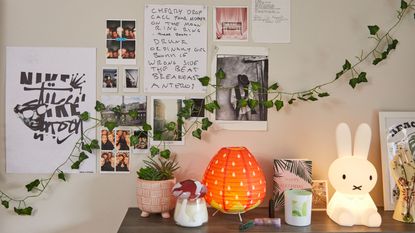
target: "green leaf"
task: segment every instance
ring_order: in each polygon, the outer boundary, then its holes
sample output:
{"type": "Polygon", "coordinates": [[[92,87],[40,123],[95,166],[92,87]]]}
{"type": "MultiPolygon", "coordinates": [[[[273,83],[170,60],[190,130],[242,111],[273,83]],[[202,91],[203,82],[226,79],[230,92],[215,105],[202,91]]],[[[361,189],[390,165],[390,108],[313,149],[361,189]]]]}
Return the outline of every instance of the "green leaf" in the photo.
{"type": "Polygon", "coordinates": [[[279,86],[278,83],[275,83],[273,84],[267,89],[272,90],[277,90],[279,86]]]}
{"type": "Polygon", "coordinates": [[[41,180],[37,179],[35,180],[30,183],[24,186],[26,187],[28,192],[32,191],[34,188],[39,186],[40,185],[40,181],[41,180]]]}
{"type": "Polygon", "coordinates": [[[92,150],[89,144],[83,144],[82,146],[82,150],[86,151],[90,153],[92,153],[92,150]]]}
{"type": "Polygon", "coordinates": [[[328,97],[329,95],[329,93],[325,92],[321,93],[320,94],[319,92],[318,97],[328,97]]]}
{"type": "Polygon", "coordinates": [[[301,213],[297,210],[292,210],[292,216],[294,216],[301,217],[301,213]]]}
{"type": "Polygon", "coordinates": [[[245,99],[240,99],[239,102],[239,106],[242,107],[246,107],[248,105],[248,101],[245,99]]]}
{"type": "Polygon", "coordinates": [[[345,71],[341,71],[337,73],[336,72],[336,76],[335,80],[336,80],[342,76],[344,72],[345,71]]]}
{"type": "Polygon", "coordinates": [[[103,112],[101,111],[105,110],[105,105],[99,101],[96,101],[95,110],[98,112],[103,112]]]}
{"type": "Polygon", "coordinates": [[[349,80],[349,85],[354,89],[356,86],[358,82],[358,78],[353,78],[349,80]]]}
{"type": "Polygon", "coordinates": [[[264,106],[267,108],[269,108],[273,107],[273,101],[271,100],[266,101],[264,102],[264,106]]]}
{"type": "Polygon", "coordinates": [[[199,78],[198,79],[202,85],[203,86],[208,86],[210,81],[210,77],[206,76],[199,78]]]}
{"type": "Polygon", "coordinates": [[[374,65],[376,65],[384,59],[380,58],[375,58],[372,63],[374,65]]]}
{"type": "Polygon", "coordinates": [[[93,149],[100,149],[98,141],[99,140],[93,139],[90,144],[90,148],[93,149]]]}
{"type": "Polygon", "coordinates": [[[198,128],[192,132],[192,136],[199,139],[200,141],[201,137],[202,131],[200,128],[198,128]]]}
{"type": "Polygon", "coordinates": [[[61,180],[66,181],[65,175],[62,171],[58,174],[58,178],[61,180]]]}
{"type": "Polygon", "coordinates": [[[169,159],[170,157],[171,152],[170,151],[169,149],[166,149],[160,152],[160,156],[166,159],[169,159]]]}
{"type": "Polygon", "coordinates": [[[309,100],[300,96],[297,98],[303,101],[307,101],[309,100]]]}
{"type": "Polygon", "coordinates": [[[278,111],[283,108],[284,104],[285,103],[281,100],[275,100],[274,104],[277,110],[278,111]]]}
{"type": "Polygon", "coordinates": [[[216,100],[207,104],[205,104],[204,108],[208,111],[212,113],[213,113],[215,109],[220,109],[220,107],[216,100]]]}
{"type": "Polygon", "coordinates": [[[365,72],[361,72],[358,77],[358,79],[359,83],[364,82],[368,82],[367,77],[366,79],[366,74],[368,73],[365,72]]]}
{"type": "Polygon", "coordinates": [[[155,131],[153,137],[153,139],[157,141],[161,141],[162,139],[162,132],[160,131],[155,131]]]}
{"type": "Polygon", "coordinates": [[[372,35],[376,35],[380,28],[376,25],[369,25],[368,28],[371,36],[372,35]]]}
{"type": "Polygon", "coordinates": [[[396,39],[395,39],[391,42],[393,43],[388,44],[388,46],[387,51],[390,52],[392,50],[396,49],[396,47],[399,41],[396,39]]]}
{"type": "Polygon", "coordinates": [[[88,121],[90,117],[89,112],[85,111],[80,115],[80,119],[83,121],[88,121]]]}
{"type": "Polygon", "coordinates": [[[148,131],[152,130],[152,129],[151,125],[150,125],[146,123],[144,123],[142,127],[144,131],[148,131]]]}
{"type": "Polygon", "coordinates": [[[217,78],[217,83],[219,82],[220,84],[221,80],[222,80],[226,78],[226,74],[225,73],[222,69],[221,67],[215,74],[216,80],[217,78]]]}
{"type": "Polygon", "coordinates": [[[176,128],[176,123],[174,122],[170,122],[166,124],[165,127],[168,131],[174,131],[176,128]]]}
{"type": "Polygon", "coordinates": [[[131,146],[134,146],[138,144],[139,140],[138,135],[131,135],[130,138],[130,142],[131,146]]]}
{"type": "Polygon", "coordinates": [[[9,208],[9,201],[7,201],[3,200],[1,204],[7,209],[9,208]]]}
{"type": "Polygon", "coordinates": [[[344,72],[345,71],[346,71],[350,69],[351,68],[351,64],[346,58],[345,63],[342,67],[344,72]]]}
{"type": "Polygon", "coordinates": [[[261,89],[261,86],[259,82],[257,82],[251,81],[252,90],[255,91],[259,91],[257,90],[261,89]]]}
{"type": "Polygon", "coordinates": [[[120,105],[118,105],[114,107],[110,110],[113,111],[114,113],[121,114],[122,110],[120,105]]]}
{"type": "Polygon", "coordinates": [[[128,115],[133,119],[137,119],[138,117],[138,111],[136,109],[132,109],[128,111],[128,115]]]}
{"type": "Polygon", "coordinates": [[[89,158],[86,154],[87,153],[81,152],[79,156],[79,159],[78,160],[80,163],[89,158]]]}
{"type": "Polygon", "coordinates": [[[308,97],[308,100],[315,101],[319,100],[318,99],[312,95],[308,97]]]}
{"type": "Polygon", "coordinates": [[[24,215],[31,215],[32,213],[33,208],[32,207],[22,208],[18,208],[14,207],[14,212],[18,214],[19,215],[23,216],[24,215]]]}
{"type": "Polygon", "coordinates": [[[110,131],[111,131],[115,128],[117,127],[117,123],[112,121],[108,121],[106,122],[105,122],[104,126],[110,131]]]}
{"type": "Polygon", "coordinates": [[[76,161],[71,165],[71,169],[79,169],[80,163],[79,159],[78,161],[76,161]]]}
{"type": "Polygon", "coordinates": [[[382,60],[386,59],[388,55],[389,52],[387,51],[383,51],[385,52],[382,52],[381,56],[382,60]]]}
{"type": "Polygon", "coordinates": [[[406,2],[407,1],[401,0],[401,4],[400,8],[403,10],[407,8],[408,7],[408,3],[406,2]]]}
{"type": "Polygon", "coordinates": [[[208,130],[208,129],[213,123],[211,121],[210,122],[208,118],[203,118],[202,121],[202,129],[204,130],[208,130]]]}
{"type": "Polygon", "coordinates": [[[252,99],[248,99],[248,106],[252,109],[254,109],[258,104],[258,100],[252,99]]]}
{"type": "Polygon", "coordinates": [[[313,95],[313,92],[309,92],[302,94],[303,97],[307,97],[308,96],[313,95]]]}
{"type": "Polygon", "coordinates": [[[191,109],[194,104],[194,101],[191,99],[187,99],[183,100],[183,102],[185,106],[185,108],[187,108],[191,109]]]}
{"type": "Polygon", "coordinates": [[[153,145],[150,149],[151,156],[153,156],[153,157],[158,154],[159,154],[160,150],[158,147],[154,146],[153,145]]]}
{"type": "Polygon", "coordinates": [[[289,104],[293,104],[293,103],[296,99],[295,98],[291,98],[288,102],[289,104]]]}

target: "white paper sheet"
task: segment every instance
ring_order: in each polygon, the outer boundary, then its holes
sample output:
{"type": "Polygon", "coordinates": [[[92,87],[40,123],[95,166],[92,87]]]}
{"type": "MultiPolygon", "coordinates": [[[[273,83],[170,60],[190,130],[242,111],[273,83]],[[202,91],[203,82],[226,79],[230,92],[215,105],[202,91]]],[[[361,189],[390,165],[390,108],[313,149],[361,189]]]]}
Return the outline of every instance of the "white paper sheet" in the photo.
{"type": "MultiPolygon", "coordinates": [[[[6,82],[6,172],[11,173],[49,173],[63,163],[70,154],[75,144],[80,137],[81,127],[86,129],[93,125],[93,121],[85,122],[82,126],[78,115],[87,110],[93,116],[95,116],[96,86],[96,48],[53,48],[7,47],[6,82]]],[[[81,172],[96,172],[96,159],[94,154],[88,154],[89,158],[82,163],[79,170],[81,172]]],[[[68,166],[61,168],[62,171],[78,172],[70,168],[71,162],[68,166]]],[[[88,136],[95,139],[95,129],[88,136]]]]}

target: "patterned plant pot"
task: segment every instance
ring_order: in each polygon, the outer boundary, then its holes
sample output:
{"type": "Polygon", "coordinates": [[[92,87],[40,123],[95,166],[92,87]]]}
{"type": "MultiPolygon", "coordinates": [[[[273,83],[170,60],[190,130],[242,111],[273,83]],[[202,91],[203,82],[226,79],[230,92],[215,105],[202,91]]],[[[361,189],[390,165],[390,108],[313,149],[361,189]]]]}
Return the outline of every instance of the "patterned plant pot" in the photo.
{"type": "Polygon", "coordinates": [[[170,216],[169,211],[175,207],[175,198],[172,194],[172,189],[176,182],[176,180],[174,179],[158,181],[151,181],[147,180],[137,179],[137,187],[136,192],[138,208],[142,211],[141,217],[148,217],[150,213],[161,213],[163,218],[169,218],[170,216]]]}

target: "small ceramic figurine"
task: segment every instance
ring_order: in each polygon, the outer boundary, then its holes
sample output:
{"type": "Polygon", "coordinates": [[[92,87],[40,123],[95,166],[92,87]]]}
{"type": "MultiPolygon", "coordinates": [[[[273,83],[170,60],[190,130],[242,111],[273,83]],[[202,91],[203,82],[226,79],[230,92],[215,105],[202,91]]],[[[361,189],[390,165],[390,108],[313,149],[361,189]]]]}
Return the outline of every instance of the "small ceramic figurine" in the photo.
{"type": "Polygon", "coordinates": [[[371,130],[368,124],[361,124],[358,128],[355,137],[353,155],[352,151],[351,134],[348,124],[342,123],[337,126],[336,134],[338,157],[330,166],[328,176],[331,184],[336,190],[327,207],[327,214],[336,223],[343,226],[364,225],[370,227],[380,227],[382,219],[369,193],[375,185],[377,180],[377,173],[375,168],[367,159],[370,146],[371,136],[371,130]]]}
{"type": "Polygon", "coordinates": [[[172,189],[173,195],[177,197],[177,200],[174,215],[174,219],[176,223],[181,226],[190,227],[195,227],[200,226],[208,221],[208,214],[207,210],[206,203],[203,197],[207,191],[206,187],[200,182],[195,180],[186,180],[176,184],[172,189]]]}

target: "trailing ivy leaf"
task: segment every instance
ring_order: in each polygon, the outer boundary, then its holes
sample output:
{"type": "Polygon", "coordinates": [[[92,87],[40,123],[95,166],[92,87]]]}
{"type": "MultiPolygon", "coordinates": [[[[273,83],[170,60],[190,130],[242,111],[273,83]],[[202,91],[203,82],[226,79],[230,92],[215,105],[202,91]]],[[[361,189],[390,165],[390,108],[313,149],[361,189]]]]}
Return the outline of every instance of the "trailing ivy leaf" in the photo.
{"type": "Polygon", "coordinates": [[[169,159],[170,157],[171,152],[170,151],[169,149],[166,149],[160,152],[160,156],[166,159],[169,159]]]}
{"type": "Polygon", "coordinates": [[[399,40],[395,39],[391,42],[393,43],[388,44],[388,46],[387,51],[390,52],[392,50],[396,49],[397,43],[398,45],[398,41],[399,40]]]}
{"type": "Polygon", "coordinates": [[[403,10],[407,8],[408,7],[408,3],[406,2],[407,1],[401,0],[401,4],[400,8],[403,10]]]}
{"type": "Polygon", "coordinates": [[[358,83],[364,82],[368,82],[367,77],[366,79],[366,74],[368,73],[364,72],[361,72],[358,77],[358,83]]]}
{"type": "Polygon", "coordinates": [[[241,107],[245,107],[249,104],[248,103],[246,99],[243,99],[239,100],[239,106],[241,107]]]}
{"type": "Polygon", "coordinates": [[[139,140],[138,136],[136,135],[131,135],[130,138],[130,143],[132,147],[133,145],[133,147],[138,144],[139,140]]]}
{"type": "Polygon", "coordinates": [[[251,81],[252,90],[254,91],[258,91],[261,87],[260,83],[258,82],[251,81]]]}
{"type": "Polygon", "coordinates": [[[291,98],[288,102],[289,104],[293,104],[293,103],[296,99],[295,98],[291,98]]]}
{"type": "Polygon", "coordinates": [[[106,121],[104,125],[107,129],[108,128],[109,131],[111,131],[115,128],[117,127],[117,123],[112,121],[107,121],[107,123],[106,121]]]}
{"type": "Polygon", "coordinates": [[[83,144],[82,146],[82,150],[86,151],[90,153],[92,153],[92,150],[89,144],[83,144]]]}
{"type": "Polygon", "coordinates": [[[199,139],[200,141],[201,137],[202,131],[200,128],[198,128],[192,132],[192,136],[199,139]]]}
{"type": "Polygon", "coordinates": [[[142,128],[143,128],[144,131],[148,131],[152,130],[152,129],[151,125],[150,125],[146,123],[144,123],[142,128]]]}
{"type": "Polygon", "coordinates": [[[210,77],[206,76],[199,78],[198,79],[202,85],[203,86],[208,86],[210,81],[210,77]]]}
{"type": "Polygon", "coordinates": [[[211,121],[210,122],[208,118],[203,118],[202,121],[202,129],[204,130],[208,130],[208,129],[213,123],[211,121]]]}
{"type": "Polygon", "coordinates": [[[279,86],[278,83],[275,83],[273,84],[267,89],[272,90],[277,90],[279,86]]]}
{"type": "Polygon", "coordinates": [[[342,76],[344,72],[345,71],[341,71],[337,73],[336,72],[336,76],[335,80],[336,80],[342,76]]]}
{"type": "Polygon", "coordinates": [[[105,110],[105,105],[99,101],[96,101],[95,110],[98,112],[103,112],[101,111],[105,110]]]}
{"type": "Polygon", "coordinates": [[[221,67],[215,74],[216,80],[217,78],[217,83],[218,83],[222,82],[220,81],[226,78],[226,74],[225,73],[222,69],[221,67]]]}
{"type": "Polygon", "coordinates": [[[303,101],[307,101],[309,100],[300,96],[297,98],[303,101]]]}
{"type": "Polygon", "coordinates": [[[7,201],[3,200],[2,203],[2,204],[7,210],[9,207],[9,201],[7,201]]]}
{"type": "Polygon", "coordinates": [[[306,97],[312,95],[313,93],[314,92],[309,92],[304,94],[303,93],[302,97],[306,97]]]}
{"type": "Polygon", "coordinates": [[[383,60],[387,58],[389,52],[385,51],[383,52],[382,52],[381,56],[382,60],[383,60]]]}
{"type": "Polygon", "coordinates": [[[89,158],[84,152],[81,152],[79,156],[79,159],[78,160],[80,163],[89,158]]]}
{"type": "Polygon", "coordinates": [[[273,107],[273,101],[269,100],[264,102],[264,106],[267,108],[269,108],[273,107]]]}
{"type": "Polygon", "coordinates": [[[349,80],[349,85],[354,89],[356,86],[358,82],[358,79],[357,78],[353,78],[349,80]]]}
{"type": "Polygon", "coordinates": [[[132,109],[128,111],[128,115],[133,119],[137,119],[138,117],[138,111],[136,109],[132,109]]]}
{"type": "Polygon", "coordinates": [[[24,215],[31,215],[32,213],[33,208],[32,207],[22,208],[18,208],[14,207],[14,212],[18,214],[19,215],[23,216],[24,215]]]}
{"type": "Polygon", "coordinates": [[[375,58],[372,63],[374,65],[376,65],[384,59],[380,58],[375,58]]]}
{"type": "Polygon", "coordinates": [[[185,108],[190,108],[191,109],[194,104],[194,101],[191,99],[187,99],[183,100],[183,102],[185,106],[185,108]]]}
{"type": "Polygon", "coordinates": [[[80,115],[80,119],[83,121],[88,121],[90,117],[89,112],[85,111],[80,115]]]}
{"type": "Polygon", "coordinates": [[[155,131],[153,137],[153,139],[157,141],[161,141],[162,139],[162,132],[160,131],[155,131]]]}
{"type": "Polygon", "coordinates": [[[177,116],[182,117],[186,119],[189,119],[191,116],[191,108],[181,108],[178,114],[177,115],[177,116]]]}
{"type": "Polygon", "coordinates": [[[368,28],[371,36],[372,35],[376,35],[380,28],[376,25],[369,25],[368,28]]]}
{"type": "Polygon", "coordinates": [[[170,122],[166,124],[165,128],[169,131],[174,131],[176,128],[176,123],[174,122],[170,122]]]}
{"type": "Polygon", "coordinates": [[[100,148],[99,145],[98,140],[94,139],[93,139],[90,144],[90,148],[93,149],[99,149],[100,148]]]}
{"type": "Polygon", "coordinates": [[[321,93],[320,94],[319,92],[318,97],[328,97],[329,95],[329,93],[325,92],[321,93]]]}
{"type": "Polygon", "coordinates": [[[216,102],[218,101],[215,101],[211,102],[207,104],[205,104],[204,108],[208,111],[212,113],[213,113],[215,109],[220,109],[220,107],[218,103],[216,102]]]}
{"type": "Polygon", "coordinates": [[[184,124],[184,122],[183,117],[179,117],[177,120],[177,124],[180,126],[184,124]]]}
{"type": "Polygon", "coordinates": [[[39,186],[40,185],[40,181],[41,180],[37,179],[35,180],[30,183],[24,186],[26,187],[28,192],[32,191],[34,188],[39,186]]]}
{"type": "Polygon", "coordinates": [[[275,100],[274,104],[278,112],[284,105],[284,102],[280,100],[275,100]]]}
{"type": "Polygon", "coordinates": [[[158,154],[159,154],[160,150],[158,147],[154,146],[153,145],[150,149],[150,153],[152,157],[153,155],[153,157],[158,154]]]}
{"type": "Polygon", "coordinates": [[[308,97],[308,100],[315,101],[319,100],[318,99],[312,95],[308,97]]]}
{"type": "Polygon", "coordinates": [[[342,67],[344,72],[345,71],[346,71],[350,69],[351,68],[351,64],[346,58],[345,63],[342,67]]]}
{"type": "Polygon", "coordinates": [[[114,113],[121,114],[122,110],[120,105],[118,105],[114,107],[110,110],[113,111],[114,113]]]}
{"type": "Polygon", "coordinates": [[[65,175],[62,171],[58,174],[58,178],[61,180],[66,181],[65,175]]]}
{"type": "Polygon", "coordinates": [[[76,161],[71,165],[71,169],[79,169],[80,163],[79,159],[78,161],[76,161]]]}
{"type": "Polygon", "coordinates": [[[248,99],[248,106],[252,109],[254,109],[258,104],[258,100],[252,99],[248,99]]]}

